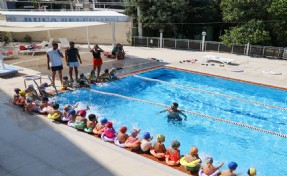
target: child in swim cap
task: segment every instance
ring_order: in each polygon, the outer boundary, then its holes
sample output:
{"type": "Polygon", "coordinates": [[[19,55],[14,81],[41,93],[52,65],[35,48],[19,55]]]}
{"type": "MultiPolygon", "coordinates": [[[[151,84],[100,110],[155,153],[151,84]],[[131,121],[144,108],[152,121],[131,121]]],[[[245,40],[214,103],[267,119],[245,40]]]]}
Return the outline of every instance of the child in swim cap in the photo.
{"type": "Polygon", "coordinates": [[[86,123],[87,119],[85,118],[86,116],[86,110],[79,110],[77,113],[76,119],[74,123],[74,127],[79,130],[84,130],[86,127],[86,123]]]}
{"type": "Polygon", "coordinates": [[[218,169],[223,166],[224,162],[223,162],[219,165],[215,167],[213,165],[213,158],[211,157],[206,157],[205,159],[206,163],[207,164],[201,167],[203,168],[201,168],[204,174],[209,175],[218,175],[219,172],[218,169]],[[217,174],[214,173],[216,172],[217,174]]]}
{"type": "Polygon", "coordinates": [[[33,85],[34,84],[31,84],[27,86],[29,87],[25,90],[26,94],[31,94],[32,98],[35,99],[38,97],[37,91],[35,89],[33,85]]]}
{"type": "Polygon", "coordinates": [[[132,148],[132,151],[137,151],[140,145],[141,140],[137,138],[138,133],[139,135],[140,129],[136,130],[138,129],[133,129],[133,131],[132,131],[130,136],[129,137],[126,141],[125,143],[126,147],[132,148]]]}
{"type": "Polygon", "coordinates": [[[120,144],[121,144],[125,143],[129,136],[126,134],[127,130],[127,127],[126,126],[122,126],[119,131],[117,135],[117,138],[120,144]]]}
{"type": "Polygon", "coordinates": [[[112,68],[109,74],[110,74],[111,79],[118,79],[116,75],[115,76],[116,72],[116,68],[112,68]]]}
{"type": "Polygon", "coordinates": [[[25,90],[20,90],[19,93],[20,97],[19,97],[18,101],[15,102],[16,105],[20,106],[24,106],[26,99],[26,95],[25,97],[26,93],[25,90]]]}
{"type": "Polygon", "coordinates": [[[104,131],[105,126],[108,122],[109,121],[105,118],[104,118],[100,120],[100,123],[97,123],[96,127],[93,129],[93,133],[98,134],[96,135],[101,135],[104,131]]]}
{"type": "Polygon", "coordinates": [[[154,143],[153,148],[151,151],[151,155],[152,153],[155,157],[160,158],[164,158],[165,156],[164,154],[166,153],[166,149],[164,144],[163,144],[165,141],[165,136],[161,134],[158,134],[157,137],[157,141],[154,143]]]}
{"type": "Polygon", "coordinates": [[[233,172],[236,170],[236,169],[238,165],[236,165],[238,164],[234,162],[230,162],[228,165],[228,168],[230,169],[221,171],[221,176],[234,176],[239,175],[233,172]]]}
{"type": "Polygon", "coordinates": [[[77,86],[78,88],[83,87],[90,87],[90,85],[89,81],[82,72],[80,75],[80,79],[78,81],[78,85],[77,86]]]}
{"type": "Polygon", "coordinates": [[[190,163],[195,161],[199,159],[200,160],[199,164],[193,167],[185,166],[185,170],[186,169],[191,172],[198,172],[200,168],[200,165],[202,162],[198,155],[198,148],[194,146],[193,145],[190,149],[190,153],[186,155],[185,156],[185,161],[188,163],[190,163]]]}
{"type": "Polygon", "coordinates": [[[104,73],[103,72],[100,76],[101,81],[104,82],[109,82],[107,81],[111,80],[110,73],[109,75],[109,71],[110,70],[106,69],[105,68],[104,73]]]}
{"type": "Polygon", "coordinates": [[[173,140],[171,144],[171,147],[169,147],[166,153],[166,163],[169,165],[179,165],[180,159],[180,150],[178,148],[180,147],[180,143],[176,140],[173,140]]]}
{"type": "Polygon", "coordinates": [[[97,78],[95,74],[95,72],[93,69],[90,74],[89,79],[91,84],[96,84],[97,78]]]}
{"type": "Polygon", "coordinates": [[[69,81],[67,76],[65,76],[64,75],[63,80],[62,90],[69,90],[67,89],[72,87],[72,83],[69,81]]]}
{"type": "Polygon", "coordinates": [[[72,108],[73,107],[69,104],[66,104],[63,109],[62,111],[62,115],[61,120],[65,122],[72,120],[69,118],[69,112],[72,108]]]}
{"type": "Polygon", "coordinates": [[[152,145],[150,141],[153,139],[153,135],[152,137],[149,132],[145,132],[143,135],[143,138],[141,142],[140,148],[142,152],[146,154],[150,154],[150,150],[152,147],[152,145]]]}
{"type": "Polygon", "coordinates": [[[47,91],[46,93],[46,88],[49,87],[48,83],[44,82],[46,83],[41,84],[41,85],[38,89],[40,94],[42,95],[40,96],[48,97],[52,97],[53,95],[48,93],[47,91]]]}
{"type": "Polygon", "coordinates": [[[250,168],[250,170],[249,168],[247,172],[248,176],[256,176],[256,169],[254,168],[250,168]]]}
{"type": "Polygon", "coordinates": [[[36,105],[35,105],[34,101],[32,97],[28,97],[27,96],[26,101],[24,106],[26,111],[31,113],[36,105]]]}
{"type": "Polygon", "coordinates": [[[20,94],[19,96],[20,89],[19,88],[15,88],[14,90],[15,94],[14,94],[12,102],[15,104],[17,104],[15,103],[19,100],[20,94]]]}
{"type": "Polygon", "coordinates": [[[114,139],[116,135],[116,131],[114,130],[112,122],[108,122],[105,126],[103,134],[105,134],[103,135],[109,139],[114,139]]]}

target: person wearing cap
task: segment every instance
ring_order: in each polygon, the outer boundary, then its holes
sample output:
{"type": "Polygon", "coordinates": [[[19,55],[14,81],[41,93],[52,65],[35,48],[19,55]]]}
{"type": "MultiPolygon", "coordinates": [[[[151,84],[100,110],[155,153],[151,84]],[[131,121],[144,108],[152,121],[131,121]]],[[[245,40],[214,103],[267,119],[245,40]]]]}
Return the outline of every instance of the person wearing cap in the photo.
{"type": "Polygon", "coordinates": [[[64,57],[60,50],[58,49],[58,45],[57,43],[53,43],[52,45],[53,47],[51,51],[50,49],[47,53],[47,60],[48,70],[52,69],[52,85],[55,85],[55,79],[56,73],[58,70],[59,78],[62,86],[63,81],[62,78],[62,72],[63,68],[62,59],[64,57]]]}
{"type": "Polygon", "coordinates": [[[143,140],[142,138],[140,146],[141,152],[142,152],[146,154],[151,154],[150,151],[150,150],[152,147],[152,145],[150,141],[153,139],[153,135],[152,137],[149,132],[145,132],[143,135],[143,140]]]}
{"type": "Polygon", "coordinates": [[[104,118],[100,120],[100,123],[97,123],[94,129],[93,128],[93,133],[97,135],[101,135],[104,131],[105,126],[108,122],[109,121],[105,118],[104,118]]]}
{"type": "Polygon", "coordinates": [[[70,43],[70,47],[69,48],[65,50],[65,58],[67,65],[69,68],[69,70],[70,82],[74,82],[73,77],[73,68],[75,71],[75,77],[77,81],[78,79],[78,69],[79,65],[82,64],[82,61],[77,48],[75,48],[75,46],[74,42],[71,41],[70,43]],[[80,64],[78,63],[80,62],[80,64]]]}
{"type": "Polygon", "coordinates": [[[26,111],[31,113],[34,109],[36,105],[34,102],[33,98],[31,97],[27,97],[24,105],[26,111]]]}
{"type": "Polygon", "coordinates": [[[138,133],[139,134],[141,130],[139,129],[133,129],[130,136],[129,137],[126,141],[125,144],[125,146],[130,148],[133,150],[131,151],[136,151],[138,150],[141,143],[141,140],[138,138],[137,137],[138,133]]]}
{"type": "Polygon", "coordinates": [[[90,73],[89,78],[90,83],[92,84],[96,84],[97,80],[97,78],[95,74],[95,72],[93,69],[90,73]]]}
{"type": "Polygon", "coordinates": [[[163,144],[165,141],[165,136],[161,134],[158,134],[157,136],[157,140],[154,144],[152,149],[150,150],[151,154],[157,158],[163,158],[165,157],[166,149],[164,144],[163,144]]]}
{"type": "Polygon", "coordinates": [[[228,164],[228,168],[230,169],[221,171],[220,175],[223,176],[236,176],[239,175],[233,172],[236,170],[236,169],[238,165],[236,165],[238,164],[234,162],[231,162],[228,164]]]}
{"type": "Polygon", "coordinates": [[[111,79],[117,79],[119,78],[115,75],[116,73],[116,68],[112,68],[109,74],[110,74],[111,79]]]}
{"type": "Polygon", "coordinates": [[[116,132],[113,127],[113,123],[112,122],[108,122],[105,126],[102,138],[103,139],[106,141],[114,141],[114,140],[116,136],[116,132]]]}
{"type": "Polygon", "coordinates": [[[19,93],[20,97],[19,97],[18,101],[15,102],[16,105],[20,106],[24,106],[26,98],[26,94],[25,90],[20,90],[19,93]]]}
{"type": "Polygon", "coordinates": [[[76,87],[78,88],[83,87],[90,87],[90,83],[88,79],[87,79],[83,73],[80,74],[80,80],[79,78],[78,83],[76,87]]]}
{"type": "Polygon", "coordinates": [[[168,148],[166,153],[165,160],[168,165],[179,165],[180,163],[180,152],[179,148],[180,146],[180,142],[176,141],[178,140],[173,140],[170,147],[168,148]]]}
{"type": "Polygon", "coordinates": [[[250,170],[249,168],[247,172],[248,176],[256,176],[256,169],[254,168],[250,168],[250,170]]]}
{"type": "Polygon", "coordinates": [[[105,72],[101,74],[100,77],[101,81],[103,82],[107,82],[112,79],[111,78],[111,77],[109,73],[109,69],[105,69],[104,71],[105,72]]]}
{"type": "Polygon", "coordinates": [[[20,96],[20,93],[19,95],[20,89],[19,88],[15,88],[14,90],[15,94],[14,94],[12,102],[15,104],[17,104],[15,103],[19,100],[20,96]]]}
{"type": "Polygon", "coordinates": [[[127,131],[127,127],[126,126],[122,126],[119,130],[118,135],[117,133],[117,138],[120,144],[124,144],[128,138],[129,137],[126,133],[127,131]]]}
{"type": "Polygon", "coordinates": [[[68,89],[73,87],[72,83],[69,81],[67,76],[64,76],[63,79],[62,90],[68,90],[68,89]]]}
{"type": "Polygon", "coordinates": [[[98,117],[94,114],[89,114],[88,119],[86,125],[87,127],[83,130],[88,133],[92,133],[93,131],[93,130],[98,122],[97,118],[98,120],[98,117]]]}
{"type": "Polygon", "coordinates": [[[25,91],[27,93],[25,94],[31,95],[33,99],[36,99],[38,96],[37,92],[34,87],[33,84],[32,84],[28,85],[28,86],[25,91]]]}
{"type": "Polygon", "coordinates": [[[168,112],[167,119],[168,122],[171,122],[182,121],[182,119],[180,115],[182,115],[184,118],[184,120],[187,120],[187,116],[181,111],[183,110],[179,110],[178,107],[179,106],[178,103],[174,102],[172,105],[165,110],[160,111],[159,113],[168,112]]]}
{"type": "Polygon", "coordinates": [[[38,112],[43,114],[46,113],[47,113],[48,101],[49,101],[48,97],[42,97],[40,102],[37,104],[38,108],[38,112]]]}
{"type": "Polygon", "coordinates": [[[69,110],[68,119],[70,119],[68,122],[68,126],[73,127],[74,127],[74,123],[77,116],[77,114],[75,110],[74,109],[70,109],[72,110],[69,110]]]}
{"type": "Polygon", "coordinates": [[[104,50],[102,50],[96,43],[93,48],[92,50],[90,47],[90,52],[92,53],[93,57],[93,70],[94,72],[97,68],[97,77],[101,76],[100,75],[101,67],[103,63],[101,56],[101,52],[104,52],[104,50]]]}
{"type": "Polygon", "coordinates": [[[206,163],[207,164],[201,167],[203,168],[201,168],[203,173],[207,175],[213,175],[211,174],[217,175],[213,173],[217,172],[217,174],[219,173],[218,169],[223,166],[224,162],[221,162],[221,164],[215,167],[213,165],[213,158],[211,157],[206,157],[205,159],[206,163]]]}
{"type": "Polygon", "coordinates": [[[63,109],[62,111],[62,115],[61,120],[65,122],[72,120],[69,118],[69,112],[72,108],[73,107],[69,104],[66,104],[63,109]]]}
{"type": "Polygon", "coordinates": [[[48,83],[44,82],[46,83],[41,84],[39,88],[38,89],[41,96],[46,97],[53,97],[53,95],[47,92],[46,89],[48,87],[49,87],[48,83]]]}
{"type": "Polygon", "coordinates": [[[74,128],[78,129],[79,130],[84,130],[86,127],[86,120],[87,122],[86,115],[86,110],[79,110],[77,113],[77,114],[74,124],[74,128]]]}

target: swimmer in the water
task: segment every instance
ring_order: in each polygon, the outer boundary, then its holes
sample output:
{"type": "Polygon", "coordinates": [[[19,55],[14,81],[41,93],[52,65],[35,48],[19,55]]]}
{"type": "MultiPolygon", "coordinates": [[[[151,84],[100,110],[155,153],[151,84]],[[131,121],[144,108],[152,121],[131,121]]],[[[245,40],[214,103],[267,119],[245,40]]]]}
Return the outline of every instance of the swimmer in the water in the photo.
{"type": "Polygon", "coordinates": [[[165,110],[158,112],[161,113],[166,112],[170,113],[168,115],[168,120],[176,120],[180,121],[183,119],[179,116],[181,115],[184,116],[184,120],[186,121],[187,120],[187,116],[181,111],[183,110],[179,110],[178,107],[178,103],[174,102],[172,105],[165,110]]]}

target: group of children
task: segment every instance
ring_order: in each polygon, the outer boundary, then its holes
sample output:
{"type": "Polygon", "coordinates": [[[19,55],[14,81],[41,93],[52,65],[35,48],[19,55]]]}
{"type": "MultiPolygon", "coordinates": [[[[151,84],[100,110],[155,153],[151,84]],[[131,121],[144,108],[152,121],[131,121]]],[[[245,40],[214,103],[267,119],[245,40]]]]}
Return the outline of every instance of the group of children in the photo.
{"type": "MultiPolygon", "coordinates": [[[[49,102],[49,98],[43,95],[50,95],[44,90],[48,85],[45,83],[39,87],[39,96],[33,86],[34,85],[29,85],[27,89],[23,90],[16,88],[14,90],[15,94],[13,100],[13,104],[23,107],[23,110],[30,112],[34,112],[46,114],[48,118],[65,123],[69,126],[87,133],[98,135],[103,141],[113,142],[120,147],[125,148],[125,147],[129,148],[133,151],[140,153],[152,155],[157,158],[165,160],[166,164],[173,166],[178,165],[183,165],[186,170],[192,173],[198,173],[199,176],[214,176],[218,175],[225,176],[234,176],[239,174],[234,172],[238,165],[234,162],[230,162],[228,165],[228,170],[219,171],[218,169],[224,164],[223,162],[218,166],[213,166],[213,157],[205,157],[206,164],[202,166],[202,161],[198,154],[198,150],[194,145],[190,150],[189,154],[182,156],[179,149],[181,143],[176,140],[172,141],[171,145],[167,150],[164,144],[165,140],[165,136],[161,134],[156,135],[156,141],[152,144],[153,137],[149,132],[145,132],[142,134],[142,138],[138,137],[141,129],[133,129],[129,136],[127,133],[127,126],[122,126],[117,133],[111,121],[109,121],[105,118],[99,120],[95,114],[89,114],[87,117],[87,111],[90,107],[80,108],[78,103],[74,105],[65,105],[62,111],[59,110],[60,104],[49,102]]],[[[256,168],[250,168],[247,173],[250,176],[256,176],[256,168]]]]}
{"type": "MultiPolygon", "coordinates": [[[[77,81],[77,83],[76,88],[83,87],[90,87],[91,84],[95,84],[99,82],[106,82],[117,79],[119,78],[115,75],[116,73],[116,68],[112,68],[110,72],[109,69],[105,69],[103,73],[98,77],[96,76],[95,71],[92,70],[88,78],[82,73],[81,72],[80,77],[77,81]]],[[[63,78],[63,82],[62,89],[64,90],[68,90],[68,89],[73,87],[72,82],[69,81],[67,76],[64,76],[63,78]]]]}

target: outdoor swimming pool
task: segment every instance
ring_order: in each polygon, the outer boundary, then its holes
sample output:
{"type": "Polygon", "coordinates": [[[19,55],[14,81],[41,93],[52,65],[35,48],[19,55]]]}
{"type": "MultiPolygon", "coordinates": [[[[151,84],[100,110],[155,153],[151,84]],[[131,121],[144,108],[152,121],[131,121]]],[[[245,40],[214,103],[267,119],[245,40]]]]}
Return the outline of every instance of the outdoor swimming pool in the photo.
{"type": "Polygon", "coordinates": [[[239,165],[237,171],[245,174],[248,168],[253,167],[257,168],[259,175],[287,175],[287,169],[284,167],[287,162],[287,139],[274,135],[228,123],[222,122],[193,114],[187,113],[187,121],[177,122],[167,122],[166,113],[157,113],[164,109],[160,104],[169,105],[173,102],[179,103],[179,109],[187,110],[230,121],[252,126],[282,134],[287,134],[286,123],[286,102],[287,92],[279,90],[212,77],[176,70],[163,68],[140,74],[102,85],[92,86],[92,90],[83,89],[79,89],[73,92],[64,93],[55,98],[58,103],[63,104],[73,104],[79,101],[91,107],[91,111],[97,114],[101,118],[105,117],[112,121],[116,129],[125,124],[130,131],[134,128],[141,128],[142,132],[148,131],[155,136],[157,134],[163,134],[167,137],[165,144],[167,148],[175,138],[181,142],[181,154],[185,154],[189,152],[189,148],[194,145],[199,148],[199,156],[203,159],[207,156],[213,156],[216,164],[225,161],[224,169],[226,169],[228,162],[235,161],[239,165]],[[113,93],[113,95],[107,95],[95,91],[113,93]],[[145,100],[148,102],[143,102],[138,100],[145,100]],[[126,97],[117,96],[118,94],[126,97]]]}

